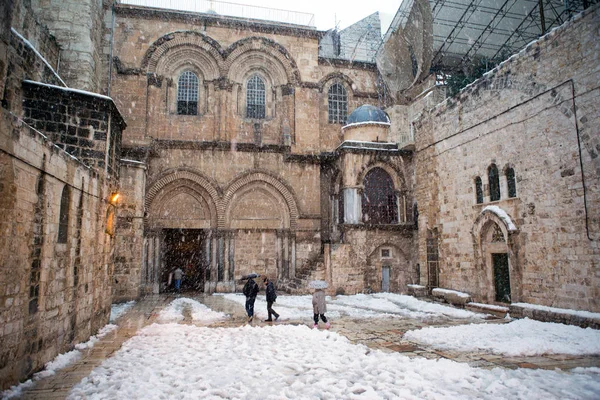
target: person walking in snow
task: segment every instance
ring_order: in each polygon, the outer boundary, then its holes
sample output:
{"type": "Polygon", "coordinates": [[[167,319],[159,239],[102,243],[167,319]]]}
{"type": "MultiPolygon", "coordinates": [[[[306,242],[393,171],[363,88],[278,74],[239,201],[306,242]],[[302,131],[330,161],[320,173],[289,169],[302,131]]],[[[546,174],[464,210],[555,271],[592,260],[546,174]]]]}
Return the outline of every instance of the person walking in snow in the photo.
{"type": "Polygon", "coordinates": [[[256,275],[250,278],[251,274],[243,288],[243,293],[246,298],[245,309],[248,316],[248,322],[252,322],[254,314],[254,305],[257,295],[259,291],[259,285],[254,281],[253,277],[258,277],[256,275]]]}
{"type": "Polygon", "coordinates": [[[265,289],[266,293],[267,309],[268,313],[268,319],[265,320],[265,322],[269,322],[273,321],[272,314],[275,318],[275,322],[279,318],[279,314],[275,312],[272,308],[273,304],[276,300],[277,295],[273,283],[265,275],[264,279],[264,283],[266,287],[265,289]]]}
{"type": "Polygon", "coordinates": [[[314,316],[313,314],[314,323],[313,328],[318,328],[319,316],[325,324],[326,329],[330,329],[330,324],[327,319],[325,315],[326,309],[326,302],[325,293],[323,289],[317,288],[313,294],[312,301],[313,306],[313,310],[314,316]]]}
{"type": "Polygon", "coordinates": [[[179,267],[173,272],[174,284],[175,290],[178,292],[180,292],[181,284],[183,273],[182,269],[179,267]]]}

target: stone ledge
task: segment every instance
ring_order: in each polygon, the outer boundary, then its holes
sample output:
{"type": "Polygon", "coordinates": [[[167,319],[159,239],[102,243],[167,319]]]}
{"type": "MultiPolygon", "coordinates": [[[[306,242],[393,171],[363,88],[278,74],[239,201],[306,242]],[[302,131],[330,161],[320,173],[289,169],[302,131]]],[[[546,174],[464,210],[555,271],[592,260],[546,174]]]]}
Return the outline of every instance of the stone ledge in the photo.
{"type": "Polygon", "coordinates": [[[501,318],[507,317],[506,316],[509,311],[509,307],[505,307],[501,306],[478,303],[474,303],[472,302],[465,305],[465,309],[471,311],[480,313],[491,314],[501,318]]]}
{"type": "Polygon", "coordinates": [[[467,303],[471,302],[471,297],[469,294],[447,289],[436,288],[432,290],[433,298],[442,299],[451,304],[457,306],[464,308],[467,303]]]}
{"type": "Polygon", "coordinates": [[[408,294],[414,297],[426,297],[427,295],[427,288],[424,286],[412,284],[408,284],[410,285],[407,285],[408,289],[408,294]]]}
{"type": "Polygon", "coordinates": [[[528,318],[539,321],[546,322],[552,322],[578,326],[584,328],[600,329],[600,317],[596,317],[592,315],[587,316],[576,313],[568,312],[571,310],[555,309],[549,307],[546,309],[534,308],[530,308],[524,305],[512,304],[509,309],[510,311],[510,316],[514,318],[528,318]]]}

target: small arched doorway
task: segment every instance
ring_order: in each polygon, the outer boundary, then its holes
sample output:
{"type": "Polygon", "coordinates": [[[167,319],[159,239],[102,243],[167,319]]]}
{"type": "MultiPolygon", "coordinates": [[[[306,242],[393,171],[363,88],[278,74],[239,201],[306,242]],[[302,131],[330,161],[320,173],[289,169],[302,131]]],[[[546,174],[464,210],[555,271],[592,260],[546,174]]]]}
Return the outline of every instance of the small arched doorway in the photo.
{"type": "Polygon", "coordinates": [[[506,240],[502,231],[496,222],[489,222],[484,229],[484,240],[486,263],[489,267],[488,270],[491,270],[494,289],[494,300],[499,302],[511,303],[511,293],[509,265],[508,248],[506,244],[506,240]]]}
{"type": "Polygon", "coordinates": [[[514,240],[518,230],[507,213],[499,207],[485,207],[475,222],[473,230],[474,238],[477,243],[477,257],[482,268],[482,273],[479,287],[480,295],[489,302],[511,303],[515,297],[518,297],[518,287],[519,281],[516,252],[514,248],[514,240]]]}

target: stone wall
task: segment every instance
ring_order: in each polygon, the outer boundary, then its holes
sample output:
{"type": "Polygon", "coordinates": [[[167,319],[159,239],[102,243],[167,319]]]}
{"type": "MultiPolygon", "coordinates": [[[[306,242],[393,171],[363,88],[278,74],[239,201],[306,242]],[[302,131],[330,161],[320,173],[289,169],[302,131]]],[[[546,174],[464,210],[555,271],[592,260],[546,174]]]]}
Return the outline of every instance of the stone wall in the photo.
{"type": "Polygon", "coordinates": [[[75,344],[86,341],[108,322],[111,302],[113,231],[110,216],[115,207],[107,202],[110,195],[118,190],[116,154],[120,153],[120,132],[124,125],[116,123],[109,130],[110,120],[118,121],[120,117],[109,99],[98,99],[93,93],[77,92],[67,89],[55,70],[59,48],[46,29],[37,23],[28,1],[8,1],[8,15],[3,2],[0,24],[0,60],[7,62],[7,69],[0,68],[0,80],[4,86],[0,114],[0,212],[3,217],[0,227],[0,388],[5,389],[39,370],[57,355],[71,350],[75,344]],[[84,133],[86,143],[75,142],[89,148],[107,150],[107,138],[96,137],[83,114],[84,108],[89,118],[94,112],[97,128],[105,121],[104,134],[111,131],[112,137],[108,142],[114,151],[108,158],[98,153],[82,162],[84,152],[68,140],[84,133]],[[59,142],[60,146],[50,141],[49,137],[59,142]]]}
{"type": "Polygon", "coordinates": [[[146,168],[145,164],[131,160],[123,159],[119,162],[121,166],[120,177],[120,195],[118,203],[117,221],[115,227],[115,249],[114,260],[115,260],[113,289],[112,296],[113,302],[118,302],[135,299],[142,293],[142,284],[141,267],[143,263],[144,239],[144,208],[146,173],[146,168]]]}
{"type": "Polygon", "coordinates": [[[46,133],[49,139],[72,155],[83,161],[87,165],[100,170],[106,169],[109,175],[119,176],[118,158],[120,154],[121,138],[122,132],[125,127],[124,121],[110,98],[89,93],[85,93],[55,86],[41,84],[37,82],[25,81],[23,85],[24,90],[22,103],[24,120],[35,128],[46,133]]]}
{"type": "Polygon", "coordinates": [[[320,152],[333,151],[342,141],[341,124],[328,124],[328,89],[334,83],[342,83],[348,94],[348,113],[363,103],[377,103],[376,69],[373,64],[323,60],[318,57],[319,33],[312,28],[292,27],[257,21],[235,21],[220,17],[120,5],[116,9],[112,93],[128,124],[123,143],[126,156],[145,163],[147,167],[144,210],[146,214],[144,232],[147,247],[136,272],[134,259],[141,252],[125,249],[137,236],[129,226],[124,232],[128,237],[118,249],[120,278],[115,291],[135,298],[133,281],[139,276],[146,291],[162,290],[160,285],[145,283],[145,276],[155,280],[165,266],[159,254],[164,248],[164,236],[167,229],[202,229],[205,235],[203,254],[207,254],[208,274],[214,280],[221,270],[223,281],[205,286],[209,290],[232,290],[232,280],[248,272],[267,273],[274,279],[286,278],[302,267],[310,268],[322,251],[321,217],[330,204],[322,204],[319,194],[321,182],[320,152]],[[179,73],[190,68],[199,78],[198,115],[177,115],[176,101],[179,73]],[[251,73],[259,73],[266,83],[266,119],[250,119],[245,116],[245,82],[251,73]]]}
{"type": "Polygon", "coordinates": [[[71,350],[74,344],[85,341],[107,323],[110,310],[111,256],[112,238],[105,233],[107,206],[105,202],[110,186],[93,171],[55,146],[36,131],[3,110],[0,122],[0,184],[1,212],[4,217],[0,225],[0,256],[2,268],[0,272],[0,344],[0,386],[4,389],[40,369],[57,355],[71,350]],[[64,188],[68,188],[68,236],[65,243],[58,243],[59,217],[61,206],[61,198],[64,188]]]}
{"type": "Polygon", "coordinates": [[[470,293],[477,301],[495,302],[495,285],[491,253],[508,253],[512,301],[593,311],[600,311],[598,269],[600,226],[597,219],[600,214],[598,139],[598,123],[600,56],[597,48],[600,7],[593,7],[572,21],[541,38],[451,99],[439,105],[417,122],[416,139],[416,191],[419,208],[419,261],[421,265],[421,284],[427,284],[428,238],[439,237],[439,286],[470,293]],[[493,163],[499,170],[501,200],[491,201],[487,170],[493,163]],[[512,168],[516,176],[516,196],[508,198],[507,168],[512,168]],[[477,205],[475,179],[482,178],[483,202],[477,205]],[[489,227],[497,226],[500,230],[490,237],[489,227]]]}
{"type": "Polygon", "coordinates": [[[109,73],[102,68],[106,65],[102,61],[109,56],[110,49],[105,25],[105,14],[110,14],[110,2],[106,0],[83,0],[74,2],[64,1],[30,0],[33,8],[41,22],[46,25],[61,46],[61,59],[59,72],[69,86],[79,89],[102,93],[106,93],[106,78],[109,73]]]}
{"type": "Polygon", "coordinates": [[[319,59],[318,54],[319,33],[313,29],[284,27],[255,22],[233,22],[212,17],[161,10],[142,9],[124,5],[116,7],[116,20],[113,52],[115,59],[111,92],[121,110],[125,113],[128,127],[124,140],[125,147],[148,145],[151,139],[197,141],[220,141],[232,143],[252,143],[268,145],[291,145],[294,153],[312,153],[329,150],[341,144],[341,124],[328,124],[327,91],[334,82],[341,82],[348,92],[348,112],[365,103],[377,104],[377,75],[375,65],[319,59]],[[251,69],[265,72],[267,76],[267,118],[263,120],[245,119],[243,73],[251,69]],[[177,80],[182,67],[186,65],[196,71],[200,79],[199,102],[199,115],[176,115],[177,80]],[[158,30],[156,21],[160,19],[161,23],[158,30]]]}

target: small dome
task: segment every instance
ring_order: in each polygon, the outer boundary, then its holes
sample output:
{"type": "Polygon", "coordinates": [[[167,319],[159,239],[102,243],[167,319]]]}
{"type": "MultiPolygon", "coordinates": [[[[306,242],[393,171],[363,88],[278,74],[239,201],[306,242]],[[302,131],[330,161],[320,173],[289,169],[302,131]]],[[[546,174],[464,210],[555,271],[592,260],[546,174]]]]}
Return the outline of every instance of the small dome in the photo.
{"type": "Polygon", "coordinates": [[[349,116],[347,120],[347,124],[362,123],[372,122],[385,123],[389,124],[390,120],[387,114],[381,109],[375,106],[371,105],[362,105],[354,110],[349,116]]]}

